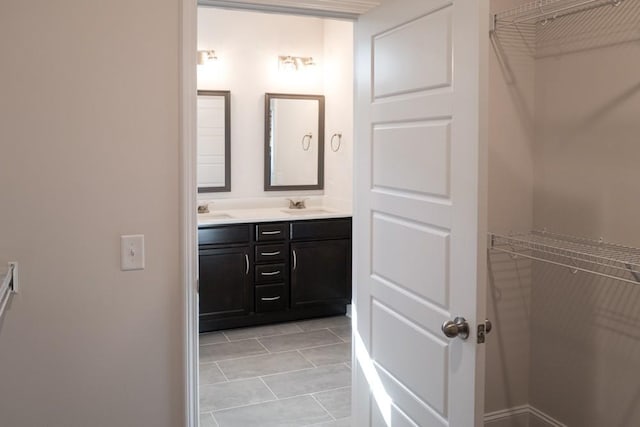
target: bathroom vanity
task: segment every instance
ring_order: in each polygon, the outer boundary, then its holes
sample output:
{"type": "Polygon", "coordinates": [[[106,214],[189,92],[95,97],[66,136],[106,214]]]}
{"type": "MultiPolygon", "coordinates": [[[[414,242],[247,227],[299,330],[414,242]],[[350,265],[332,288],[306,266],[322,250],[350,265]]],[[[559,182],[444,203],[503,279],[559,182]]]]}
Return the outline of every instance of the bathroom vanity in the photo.
{"type": "MultiPolygon", "coordinates": [[[[264,192],[295,191],[303,199],[289,200],[289,209],[285,209],[286,200],[273,196],[250,199],[216,198],[200,206],[198,215],[200,332],[331,315],[344,314],[351,301],[351,194],[333,189],[334,199],[327,194],[317,195],[309,192],[324,191],[325,159],[325,100],[324,95],[264,93],[264,192]],[[312,206],[304,205],[308,198],[312,206]],[[348,206],[341,210],[335,206],[348,206]]],[[[200,91],[198,97],[198,172],[200,193],[230,191],[230,93],[226,91],[200,91]]],[[[341,145],[331,145],[333,171],[339,169],[339,159],[350,159],[345,153],[338,153],[341,145]]],[[[341,174],[345,181],[350,177],[341,174]]]]}
{"type": "Polygon", "coordinates": [[[351,302],[351,217],[326,217],[307,219],[303,216],[288,215],[296,219],[235,222],[229,219],[201,223],[198,230],[199,246],[199,270],[200,332],[345,313],[347,304],[351,302]]]}

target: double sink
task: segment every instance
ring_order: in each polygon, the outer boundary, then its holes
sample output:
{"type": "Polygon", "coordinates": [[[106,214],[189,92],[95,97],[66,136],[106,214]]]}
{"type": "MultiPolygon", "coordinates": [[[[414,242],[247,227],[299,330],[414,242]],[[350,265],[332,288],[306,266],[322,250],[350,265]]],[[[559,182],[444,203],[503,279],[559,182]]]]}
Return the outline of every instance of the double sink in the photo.
{"type": "Polygon", "coordinates": [[[300,217],[316,216],[320,217],[327,216],[333,216],[341,213],[337,211],[321,208],[285,209],[273,208],[267,209],[232,209],[228,211],[204,213],[205,214],[198,214],[198,218],[199,222],[216,222],[219,220],[222,222],[232,222],[229,220],[239,220],[242,222],[249,220],[254,220],[258,219],[267,220],[275,220],[284,219],[301,216],[300,217]]]}

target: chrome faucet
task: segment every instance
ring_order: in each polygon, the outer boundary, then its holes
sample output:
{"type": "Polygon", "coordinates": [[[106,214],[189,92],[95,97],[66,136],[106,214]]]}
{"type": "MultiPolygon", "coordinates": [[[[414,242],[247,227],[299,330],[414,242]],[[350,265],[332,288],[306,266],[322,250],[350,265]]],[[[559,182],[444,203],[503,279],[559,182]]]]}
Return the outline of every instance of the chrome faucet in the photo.
{"type": "Polygon", "coordinates": [[[289,205],[289,209],[306,209],[305,202],[306,199],[302,199],[295,201],[291,199],[288,199],[290,203],[289,205]]]}
{"type": "Polygon", "coordinates": [[[197,212],[200,214],[209,213],[209,204],[207,203],[203,203],[205,204],[199,204],[197,208],[197,212]]]}

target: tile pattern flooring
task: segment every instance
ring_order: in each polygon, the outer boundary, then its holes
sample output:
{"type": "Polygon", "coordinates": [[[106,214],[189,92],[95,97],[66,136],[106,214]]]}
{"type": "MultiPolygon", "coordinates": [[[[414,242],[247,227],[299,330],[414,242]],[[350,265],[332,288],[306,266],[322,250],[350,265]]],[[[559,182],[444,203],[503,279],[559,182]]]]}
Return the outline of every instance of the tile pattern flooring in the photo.
{"type": "Polygon", "coordinates": [[[305,426],[328,427],[350,427],[351,397],[351,332],[350,319],[345,316],[339,316],[210,333],[200,335],[200,427],[300,427],[305,426]]]}

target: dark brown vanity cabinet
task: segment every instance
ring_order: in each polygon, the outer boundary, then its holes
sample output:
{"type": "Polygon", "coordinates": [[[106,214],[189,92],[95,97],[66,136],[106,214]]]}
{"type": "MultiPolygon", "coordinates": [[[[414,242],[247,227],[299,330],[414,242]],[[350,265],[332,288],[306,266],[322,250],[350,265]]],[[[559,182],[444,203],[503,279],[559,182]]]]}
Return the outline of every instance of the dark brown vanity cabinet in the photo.
{"type": "Polygon", "coordinates": [[[291,304],[293,308],[298,308],[329,304],[342,305],[350,304],[351,298],[351,220],[319,220],[307,222],[297,222],[291,224],[291,255],[292,259],[291,274],[291,304]]]}
{"type": "Polygon", "coordinates": [[[351,218],[229,225],[204,225],[199,227],[199,277],[200,331],[204,332],[222,329],[345,313],[347,304],[351,301],[351,218]]]}
{"type": "Polygon", "coordinates": [[[284,312],[289,309],[288,262],[289,247],[288,242],[288,222],[279,222],[277,223],[263,223],[255,225],[255,310],[256,314],[265,313],[284,312]]]}
{"type": "Polygon", "coordinates": [[[251,311],[251,292],[252,282],[250,274],[249,255],[249,246],[200,250],[199,257],[199,282],[200,312],[201,318],[246,315],[251,311]]]}
{"type": "Polygon", "coordinates": [[[253,287],[251,259],[251,239],[250,226],[243,224],[230,226],[202,227],[198,229],[199,248],[199,322],[201,331],[214,330],[217,322],[221,319],[229,319],[249,315],[253,310],[254,291],[253,287]]]}

